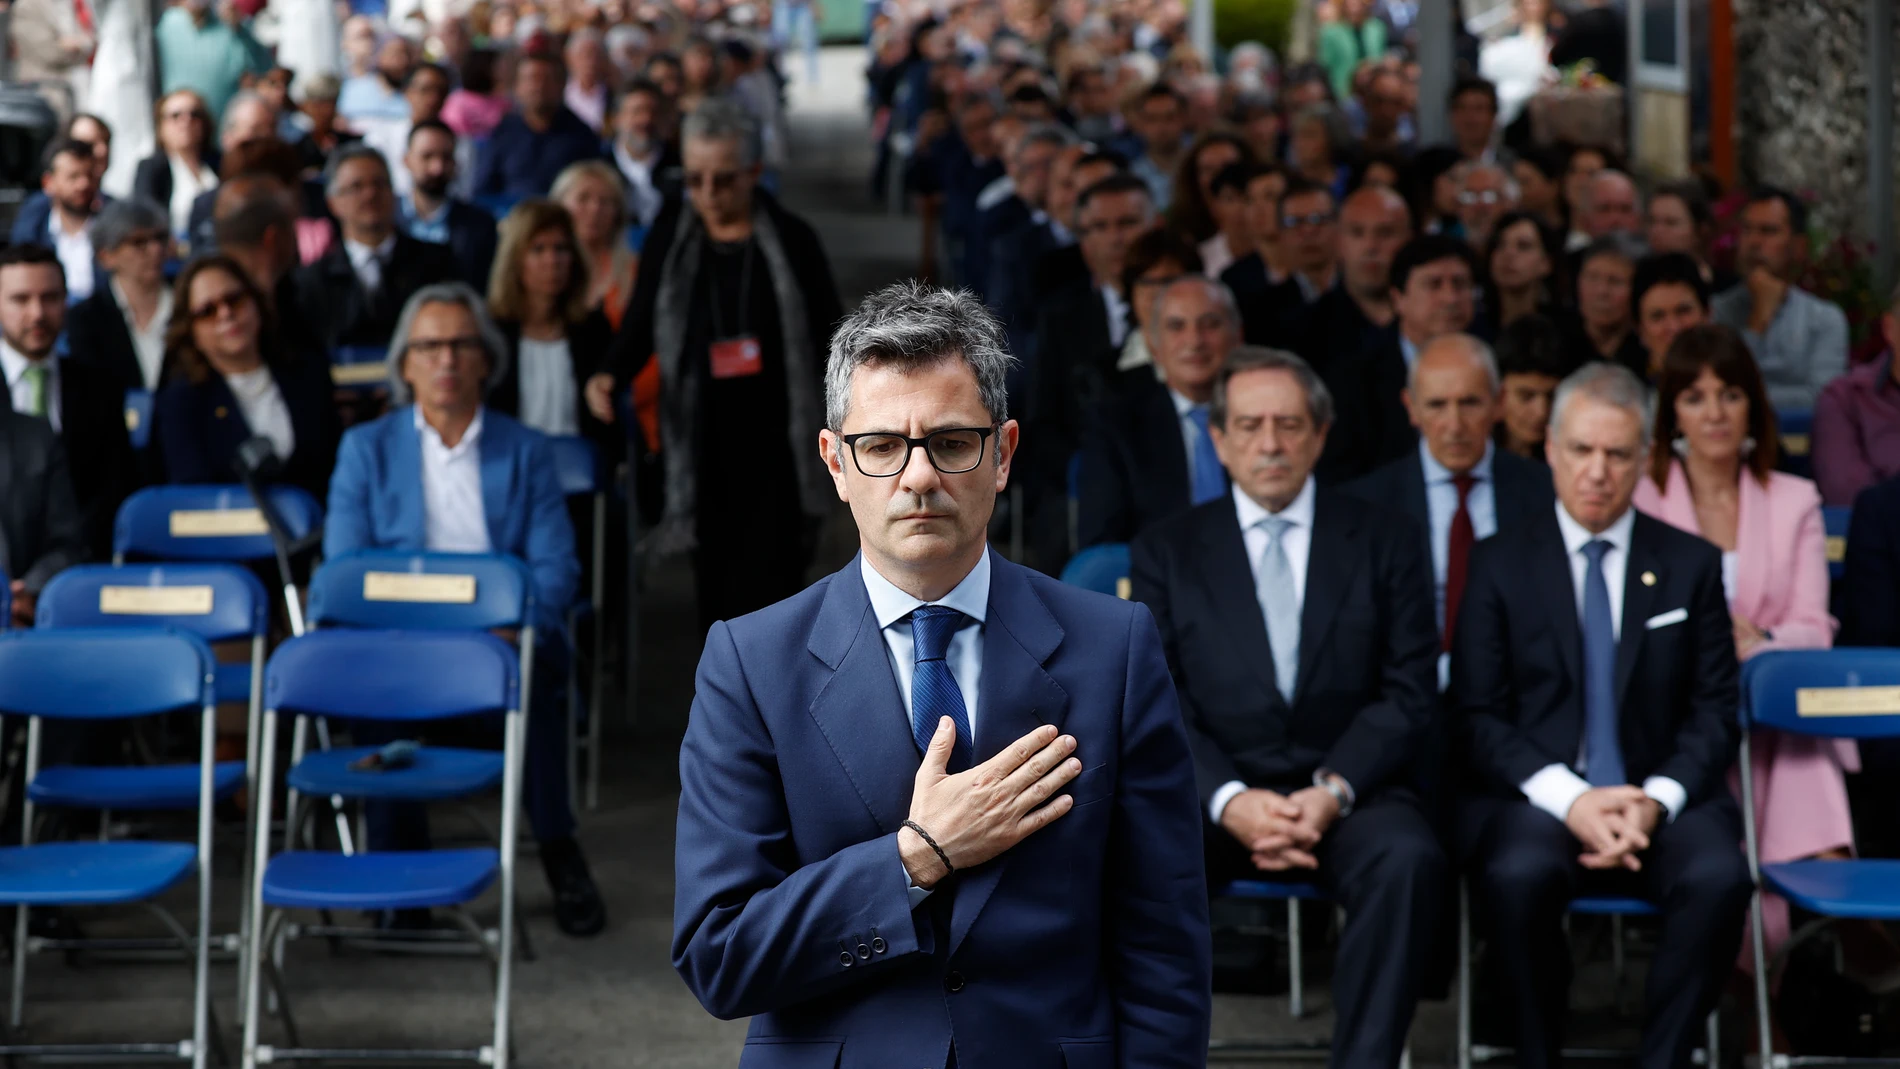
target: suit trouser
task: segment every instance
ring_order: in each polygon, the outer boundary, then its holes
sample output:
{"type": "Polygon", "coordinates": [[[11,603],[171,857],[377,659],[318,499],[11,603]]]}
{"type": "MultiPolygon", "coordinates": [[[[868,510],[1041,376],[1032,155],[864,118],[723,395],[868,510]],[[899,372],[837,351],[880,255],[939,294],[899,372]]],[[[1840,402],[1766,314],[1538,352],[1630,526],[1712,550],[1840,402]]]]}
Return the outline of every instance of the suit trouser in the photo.
{"type": "MultiPolygon", "coordinates": [[[[524,805],[535,840],[543,843],[573,836],[576,825],[570,802],[566,749],[568,744],[565,680],[569,657],[557,643],[538,643],[533,660],[532,694],[526,720],[522,792],[524,805]]],[[[427,806],[421,802],[366,801],[364,811],[369,851],[429,850],[430,840],[427,806]]],[[[351,735],[358,745],[382,745],[402,738],[415,738],[423,725],[390,721],[354,721],[351,735]]],[[[491,718],[499,737],[500,719],[491,718]]]]}
{"type": "Polygon", "coordinates": [[[1565,1026],[1572,963],[1561,919],[1578,894],[1619,894],[1646,898],[1661,909],[1661,935],[1646,983],[1644,1028],[1637,1063],[1647,1069],[1684,1067],[1740,947],[1751,884],[1741,846],[1740,812],[1724,787],[1714,797],[1687,807],[1674,821],[1658,825],[1639,872],[1586,870],[1576,861],[1584,848],[1563,823],[1522,799],[1472,797],[1455,802],[1452,826],[1456,849],[1471,882],[1472,916],[1490,938],[1488,953],[1498,964],[1511,997],[1519,1035],[1518,1065],[1529,1069],[1558,1065],[1565,1026]]]}
{"type": "Polygon", "coordinates": [[[1234,878],[1311,880],[1346,912],[1331,985],[1336,1010],[1330,1064],[1345,1069],[1397,1066],[1403,1054],[1450,878],[1450,866],[1413,793],[1392,788],[1373,796],[1330,828],[1314,854],[1319,869],[1271,873],[1255,869],[1248,854],[1226,829],[1205,828],[1210,891],[1214,893],[1234,878]]]}

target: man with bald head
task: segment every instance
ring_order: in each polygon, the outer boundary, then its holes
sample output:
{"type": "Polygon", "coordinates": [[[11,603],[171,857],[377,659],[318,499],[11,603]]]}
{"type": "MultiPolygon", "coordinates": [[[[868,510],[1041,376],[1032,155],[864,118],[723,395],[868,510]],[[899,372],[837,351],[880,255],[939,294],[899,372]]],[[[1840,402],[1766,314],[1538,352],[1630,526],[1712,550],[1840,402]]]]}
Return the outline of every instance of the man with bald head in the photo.
{"type": "MultiPolygon", "coordinates": [[[[1436,619],[1444,648],[1449,649],[1472,547],[1479,540],[1549,512],[1553,496],[1548,469],[1493,446],[1492,434],[1500,413],[1500,380],[1496,360],[1489,346],[1469,334],[1444,335],[1426,344],[1410,368],[1403,401],[1420,439],[1416,451],[1391,462],[1346,487],[1366,500],[1409,514],[1429,534],[1436,619]]],[[[1440,657],[1441,688],[1449,662],[1440,657]]]]}

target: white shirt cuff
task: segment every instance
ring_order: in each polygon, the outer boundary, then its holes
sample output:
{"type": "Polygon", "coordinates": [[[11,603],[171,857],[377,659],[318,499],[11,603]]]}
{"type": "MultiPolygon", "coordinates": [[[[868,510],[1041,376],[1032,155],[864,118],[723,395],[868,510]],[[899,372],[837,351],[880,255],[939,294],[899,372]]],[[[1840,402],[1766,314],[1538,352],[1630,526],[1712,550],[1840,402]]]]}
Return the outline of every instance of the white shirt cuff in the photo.
{"type": "Polygon", "coordinates": [[[1541,769],[1520,785],[1520,790],[1532,804],[1564,823],[1574,802],[1591,788],[1589,784],[1568,767],[1560,763],[1553,763],[1541,769]]]}
{"type": "Polygon", "coordinates": [[[1209,814],[1212,821],[1216,826],[1220,826],[1222,815],[1227,804],[1235,797],[1247,789],[1245,784],[1237,780],[1225,783],[1214,792],[1209,802],[1209,814]]]}
{"type": "Polygon", "coordinates": [[[1677,781],[1671,778],[1662,776],[1651,776],[1644,781],[1642,788],[1645,794],[1663,806],[1667,814],[1668,821],[1674,820],[1686,804],[1686,789],[1677,781]]]}

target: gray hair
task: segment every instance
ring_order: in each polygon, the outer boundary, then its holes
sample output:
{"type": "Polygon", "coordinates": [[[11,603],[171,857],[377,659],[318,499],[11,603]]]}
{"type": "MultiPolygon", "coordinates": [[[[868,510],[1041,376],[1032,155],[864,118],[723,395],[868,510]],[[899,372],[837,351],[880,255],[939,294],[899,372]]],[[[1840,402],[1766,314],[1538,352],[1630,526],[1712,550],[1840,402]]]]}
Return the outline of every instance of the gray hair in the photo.
{"type": "Polygon", "coordinates": [[[487,313],[483,300],[470,285],[457,281],[431,284],[416,291],[403,308],[391,338],[386,360],[392,405],[406,405],[414,399],[402,373],[412,328],[421,308],[430,304],[454,304],[470,312],[489,361],[489,373],[483,387],[484,396],[507,375],[510,360],[506,341],[487,313]]]}
{"type": "Polygon", "coordinates": [[[167,212],[149,199],[136,196],[110,202],[92,219],[87,228],[88,237],[93,247],[100,251],[109,251],[120,247],[136,234],[155,231],[169,236],[170,224],[167,212]]]}
{"type": "Polygon", "coordinates": [[[1344,113],[1338,108],[1328,103],[1315,103],[1304,108],[1296,114],[1290,126],[1295,127],[1308,122],[1320,123],[1327,136],[1330,151],[1336,158],[1345,152],[1351,141],[1351,134],[1344,113]]]}
{"type": "Polygon", "coordinates": [[[857,311],[840,322],[833,333],[825,377],[827,428],[840,433],[850,410],[852,377],[859,367],[895,365],[902,373],[929,367],[959,357],[973,372],[983,406],[995,424],[1008,420],[1006,377],[1015,360],[1009,353],[1001,322],[968,290],[940,289],[912,280],[892,284],[867,296],[857,311]]]}
{"type": "Polygon", "coordinates": [[[256,90],[239,90],[225,103],[220,126],[220,134],[228,132],[236,122],[236,117],[243,108],[253,106],[262,107],[268,110],[272,107],[256,90]]]}
{"type": "Polygon", "coordinates": [[[324,187],[326,195],[336,195],[339,176],[343,167],[352,161],[368,159],[374,160],[387,177],[392,174],[387,160],[380,151],[360,141],[356,141],[342,146],[334,151],[324,170],[324,187]]]}
{"type": "Polygon", "coordinates": [[[749,167],[757,163],[762,155],[761,137],[758,122],[736,101],[723,96],[703,100],[685,120],[682,127],[682,142],[693,140],[733,141],[739,145],[742,165],[749,167]]]}
{"type": "Polygon", "coordinates": [[[1303,358],[1289,351],[1260,346],[1240,345],[1228,354],[1216,375],[1208,411],[1210,425],[1225,429],[1226,423],[1229,385],[1232,379],[1241,373],[1259,370],[1283,370],[1292,374],[1301,385],[1306,395],[1309,418],[1317,429],[1330,426],[1334,418],[1334,398],[1321,377],[1303,358]]]}
{"type": "Polygon", "coordinates": [[[1602,361],[1592,361],[1571,374],[1560,383],[1555,392],[1548,422],[1549,436],[1554,442],[1569,402],[1578,395],[1637,414],[1641,430],[1641,448],[1647,450],[1651,440],[1653,420],[1653,398],[1649,389],[1628,369],[1619,364],[1602,361]]]}
{"type": "Polygon", "coordinates": [[[1494,163],[1479,161],[1468,161],[1458,165],[1453,172],[1453,179],[1461,190],[1472,176],[1481,172],[1491,172],[1501,178],[1503,187],[1511,203],[1515,205],[1521,199],[1521,191],[1518,183],[1506,169],[1494,163]]]}
{"type": "Polygon", "coordinates": [[[1583,198],[1586,202],[1584,207],[1593,208],[1593,191],[1598,182],[1605,179],[1616,179],[1627,183],[1637,198],[1639,209],[1642,204],[1643,196],[1642,189],[1633,177],[1622,171],[1606,167],[1598,170],[1591,175],[1589,181],[1585,184],[1583,198]]]}
{"type": "Polygon", "coordinates": [[[1154,296],[1148,322],[1158,324],[1162,317],[1162,309],[1169,295],[1177,288],[1184,285],[1197,285],[1223,310],[1229,322],[1237,328],[1242,324],[1235,296],[1226,284],[1199,274],[1186,274],[1173,279],[1154,296]]]}
{"type": "Polygon", "coordinates": [[[1423,348],[1407,369],[1406,386],[1407,391],[1416,391],[1417,370],[1426,353],[1441,345],[1458,345],[1485,373],[1491,391],[1494,396],[1501,390],[1501,376],[1494,350],[1481,339],[1467,333],[1454,333],[1435,338],[1423,348]]]}
{"type": "Polygon", "coordinates": [[[1029,148],[1036,145],[1048,145],[1060,150],[1079,143],[1078,138],[1068,128],[1052,123],[1043,123],[1030,127],[1019,139],[1010,162],[1019,165],[1022,158],[1029,148]]]}
{"type": "Polygon", "coordinates": [[[336,101],[340,93],[341,81],[334,73],[322,72],[306,80],[299,80],[295,83],[293,96],[299,103],[311,101],[336,101]]]}
{"type": "Polygon", "coordinates": [[[1589,242],[1577,255],[1576,268],[1579,275],[1591,261],[1606,255],[1619,257],[1634,265],[1645,257],[1648,251],[1646,244],[1639,238],[1632,234],[1621,232],[1612,232],[1589,242]]]}

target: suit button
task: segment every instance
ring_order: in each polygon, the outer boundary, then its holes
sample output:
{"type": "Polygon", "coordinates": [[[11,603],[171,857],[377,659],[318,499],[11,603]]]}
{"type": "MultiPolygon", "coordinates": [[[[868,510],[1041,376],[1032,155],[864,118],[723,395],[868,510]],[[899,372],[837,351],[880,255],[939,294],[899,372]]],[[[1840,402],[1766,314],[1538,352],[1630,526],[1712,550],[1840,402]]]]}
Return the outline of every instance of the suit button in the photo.
{"type": "Polygon", "coordinates": [[[848,951],[841,951],[839,958],[841,966],[848,968],[855,964],[855,960],[852,954],[848,951]]]}
{"type": "Polygon", "coordinates": [[[946,990],[953,993],[961,991],[964,986],[964,979],[959,972],[953,971],[946,976],[944,984],[946,990]]]}
{"type": "Polygon", "coordinates": [[[870,945],[873,952],[877,954],[885,953],[887,949],[887,944],[881,937],[877,937],[872,940],[870,945]]]}
{"type": "Polygon", "coordinates": [[[871,948],[862,942],[857,945],[856,949],[857,957],[861,960],[869,960],[872,953],[871,948]]]}

